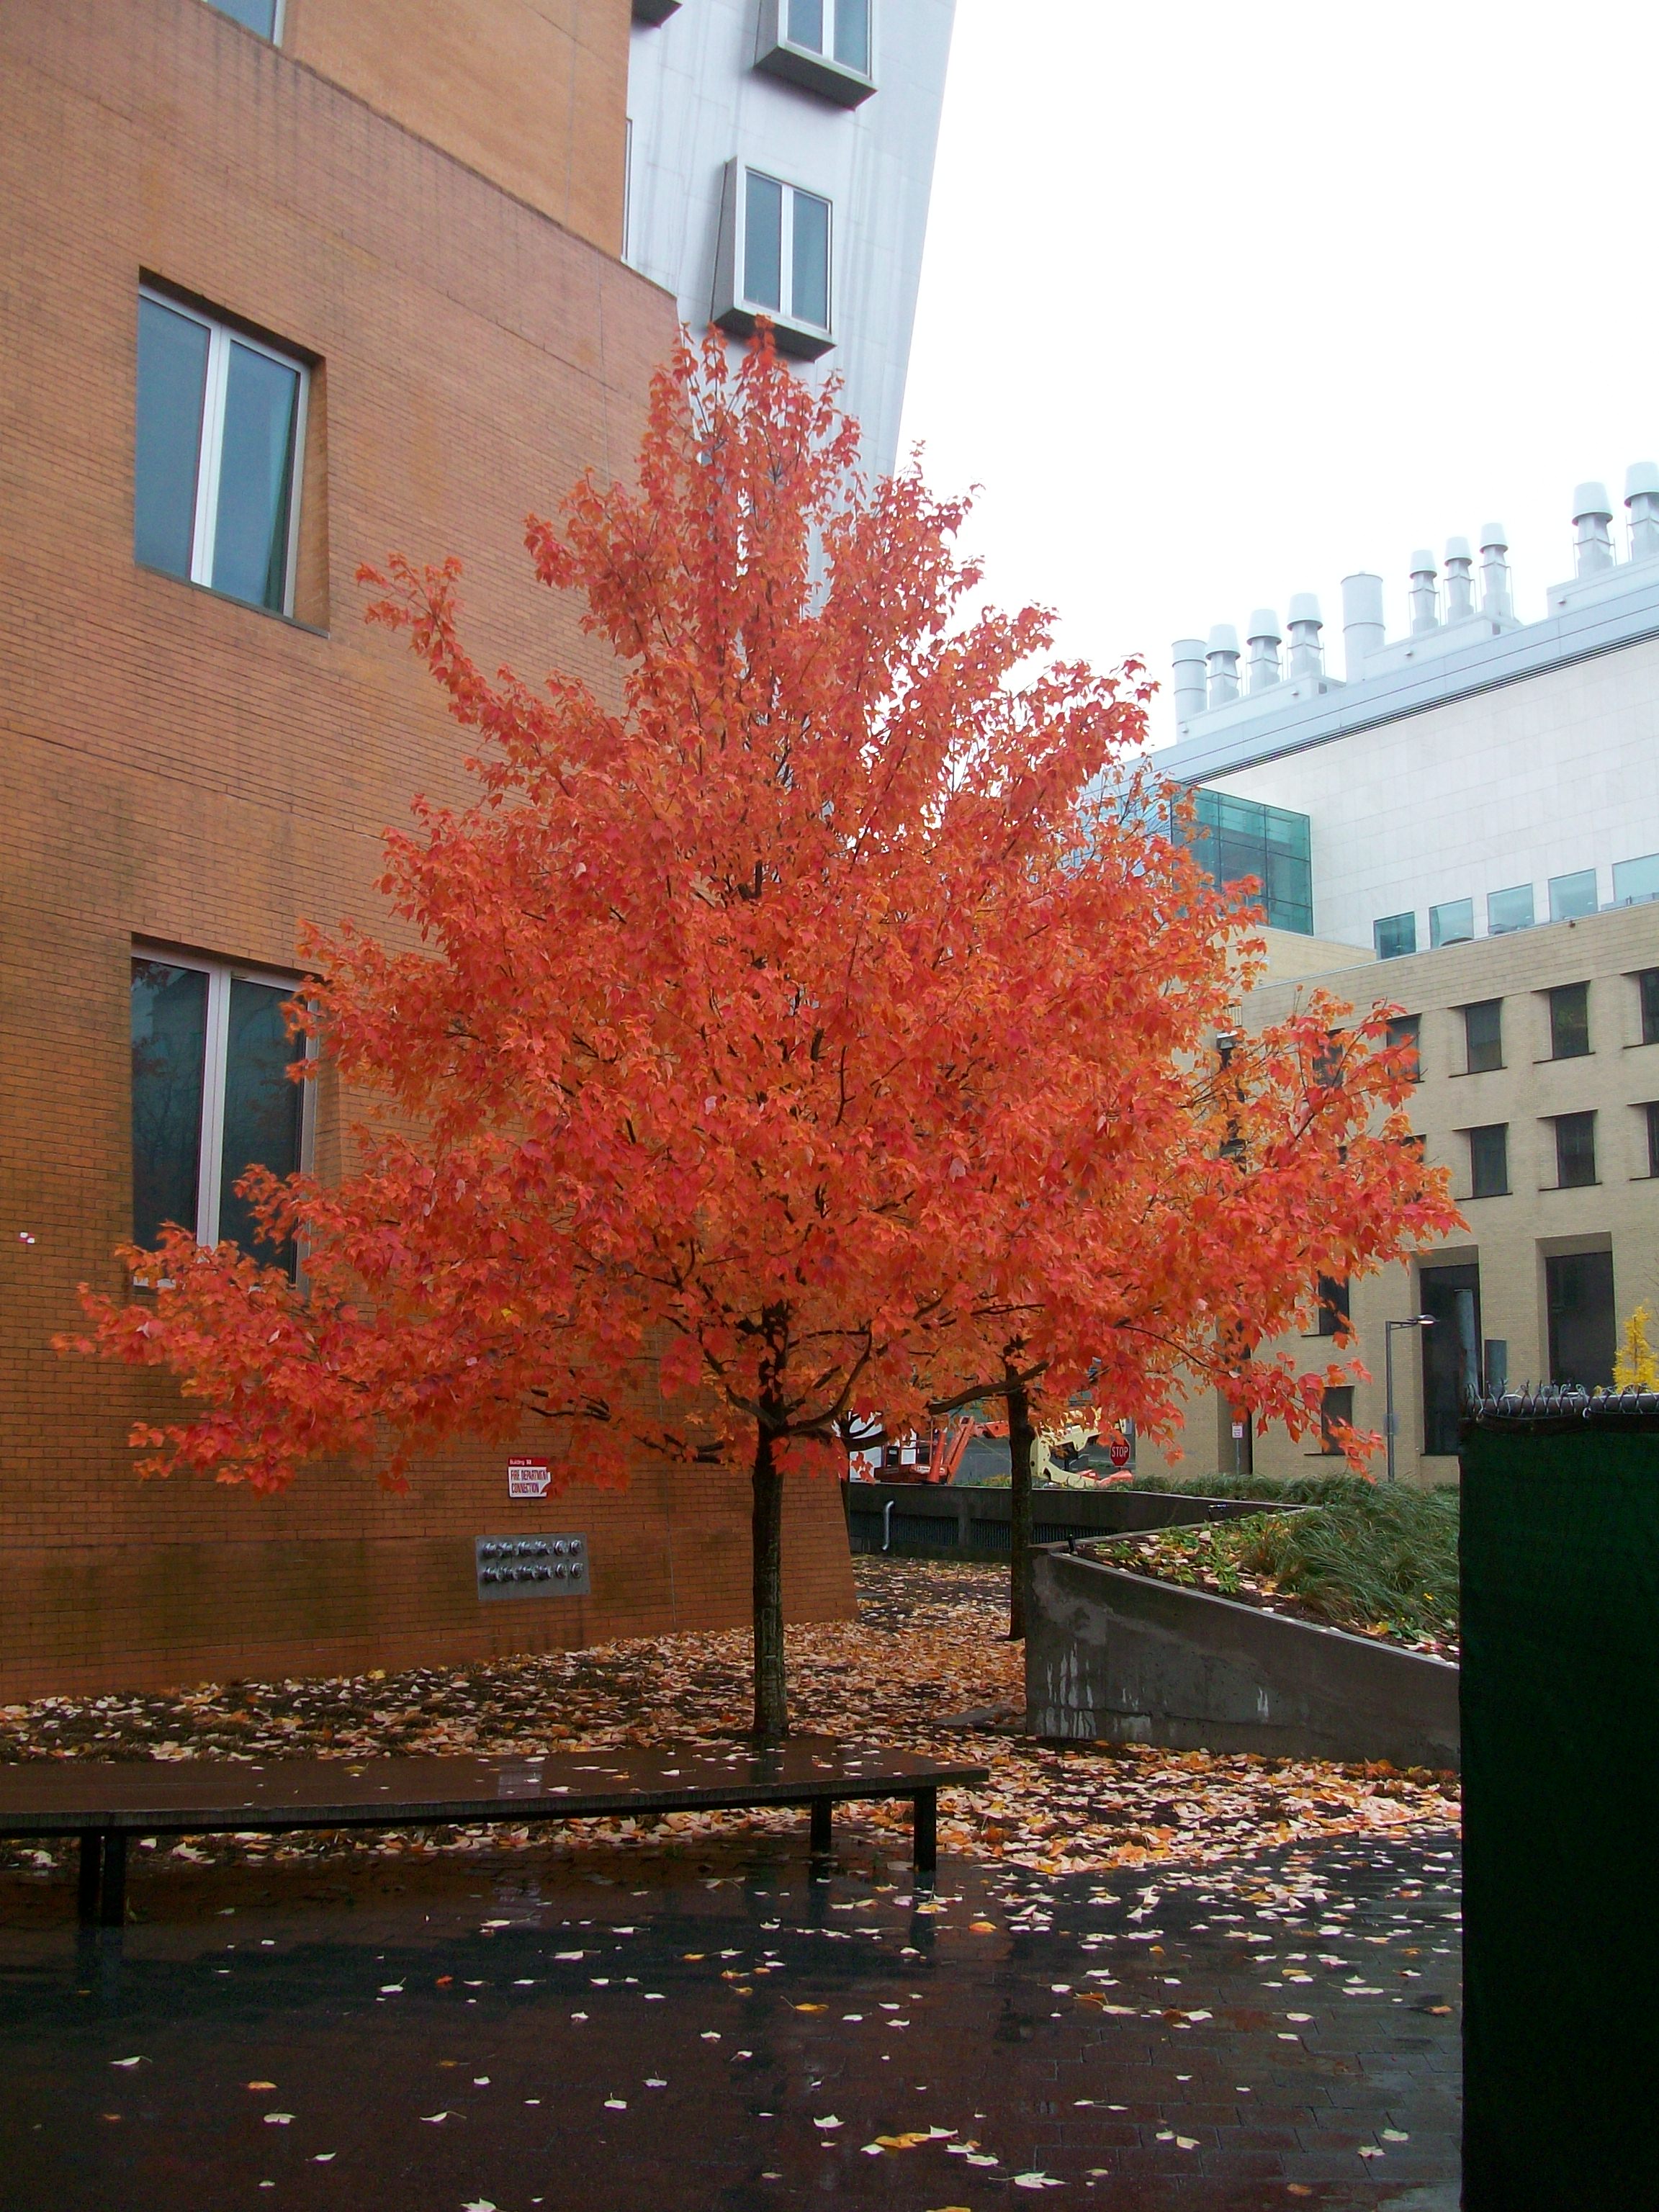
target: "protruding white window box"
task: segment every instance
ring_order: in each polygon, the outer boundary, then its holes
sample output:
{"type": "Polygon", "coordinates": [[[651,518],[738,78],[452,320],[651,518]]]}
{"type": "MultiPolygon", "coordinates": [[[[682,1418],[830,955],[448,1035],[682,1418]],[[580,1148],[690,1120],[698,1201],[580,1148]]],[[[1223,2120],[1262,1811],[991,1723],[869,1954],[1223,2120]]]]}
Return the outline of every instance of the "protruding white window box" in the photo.
{"type": "Polygon", "coordinates": [[[757,66],[845,107],[856,107],[877,89],[872,73],[872,0],[761,0],[757,66]]]}
{"type": "Polygon", "coordinates": [[[833,213],[828,199],[732,159],[726,168],[711,319],[736,337],[751,336],[761,316],[771,319],[779,351],[800,358],[816,359],[835,344],[832,319],[833,213]]]}

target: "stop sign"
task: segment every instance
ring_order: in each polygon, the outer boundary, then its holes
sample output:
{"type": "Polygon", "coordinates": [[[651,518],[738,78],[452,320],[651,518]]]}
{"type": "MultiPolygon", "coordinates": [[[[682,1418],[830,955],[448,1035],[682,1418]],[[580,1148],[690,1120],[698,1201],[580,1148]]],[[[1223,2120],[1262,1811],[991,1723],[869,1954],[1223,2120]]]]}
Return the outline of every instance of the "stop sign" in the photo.
{"type": "Polygon", "coordinates": [[[1131,1456],[1131,1448],[1128,1439],[1121,1434],[1115,1434],[1111,1437],[1109,1446],[1109,1455],[1114,1471],[1122,1471],[1128,1467],[1131,1456]]]}

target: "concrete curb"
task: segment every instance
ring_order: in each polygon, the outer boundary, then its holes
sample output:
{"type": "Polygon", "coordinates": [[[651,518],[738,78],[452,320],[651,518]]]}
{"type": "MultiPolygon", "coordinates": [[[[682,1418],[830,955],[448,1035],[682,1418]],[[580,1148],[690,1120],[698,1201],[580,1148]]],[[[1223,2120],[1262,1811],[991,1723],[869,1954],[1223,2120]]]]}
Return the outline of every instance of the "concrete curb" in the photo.
{"type": "Polygon", "coordinates": [[[1453,1769],[1459,1765],[1458,1667],[1447,1662],[1114,1568],[1060,1549],[1033,1553],[1026,1647],[1028,1725],[1031,1735],[1049,1739],[1139,1742],[1171,1747],[1453,1769]]]}

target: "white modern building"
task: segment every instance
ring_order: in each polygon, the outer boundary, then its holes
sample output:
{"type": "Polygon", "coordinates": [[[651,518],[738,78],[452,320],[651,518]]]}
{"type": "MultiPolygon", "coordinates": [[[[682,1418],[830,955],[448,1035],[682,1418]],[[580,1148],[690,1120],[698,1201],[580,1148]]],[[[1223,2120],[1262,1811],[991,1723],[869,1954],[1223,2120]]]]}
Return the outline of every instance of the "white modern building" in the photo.
{"type": "Polygon", "coordinates": [[[626,259],[676,295],[681,319],[696,336],[714,322],[742,341],[763,313],[775,323],[779,345],[814,376],[833,373],[843,380],[842,403],[863,426],[865,467],[875,473],[894,469],[955,0],[635,0],[629,91],[629,139],[626,259]]]}
{"type": "MultiPolygon", "coordinates": [[[[1327,1419],[1383,1433],[1394,1415],[1396,1466],[1403,1480],[1455,1480],[1458,1420],[1467,1390],[1527,1381],[1608,1384],[1624,1326],[1638,1304],[1659,1314],[1659,467],[1644,462],[1628,471],[1622,525],[1603,485],[1580,484],[1573,499],[1574,576],[1549,589],[1541,620],[1516,621],[1504,531],[1497,524],[1413,558],[1403,632],[1389,636],[1378,576],[1344,580],[1342,678],[1327,668],[1317,602],[1293,597],[1284,627],[1271,609],[1175,647],[1177,742],[1152,757],[1194,799],[1197,857],[1221,883],[1256,878],[1269,920],[1267,974],[1241,1009],[1249,1028],[1284,1018],[1315,984],[1360,1007],[1389,1002],[1395,1039],[1414,1053],[1418,1080],[1412,1117],[1429,1162],[1446,1169],[1467,1229],[1363,1282],[1309,1285],[1308,1340],[1280,1346],[1311,1364],[1335,1349],[1318,1342],[1346,1315],[1370,1379],[1327,1389],[1327,1419]]],[[[1192,1407],[1183,1443],[1194,1465],[1286,1476],[1333,1454],[1331,1433],[1294,1443],[1280,1431],[1259,1437],[1223,1399],[1192,1407]]]]}
{"type": "Polygon", "coordinates": [[[1319,605],[1309,594],[1291,599],[1287,625],[1261,608],[1239,633],[1227,623],[1174,648],[1178,742],[1153,757],[1170,778],[1193,787],[1223,880],[1252,873],[1267,883],[1270,918],[1280,926],[1392,957],[1659,896],[1659,467],[1643,462],[1628,471],[1622,529],[1603,485],[1580,484],[1573,501],[1575,575],[1548,590],[1543,619],[1517,623],[1502,526],[1413,557],[1404,630],[1387,635],[1382,579],[1360,574],[1343,582],[1344,678],[1328,671],[1319,605]]]}

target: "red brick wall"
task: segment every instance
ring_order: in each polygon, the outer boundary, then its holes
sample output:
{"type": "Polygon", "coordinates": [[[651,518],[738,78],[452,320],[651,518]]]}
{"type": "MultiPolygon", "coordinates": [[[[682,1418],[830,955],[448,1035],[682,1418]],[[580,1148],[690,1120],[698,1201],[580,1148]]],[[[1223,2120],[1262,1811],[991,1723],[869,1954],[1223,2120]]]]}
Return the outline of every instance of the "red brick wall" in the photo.
{"type": "MultiPolygon", "coordinates": [[[[362,625],[354,568],[391,550],[463,556],[480,659],[612,678],[570,611],[532,584],[520,541],[525,509],[550,507],[583,466],[625,467],[637,440],[646,378],[672,338],[672,302],[605,253],[195,0],[7,0],[0,22],[0,1693],[411,1662],[746,1619],[748,1563],[742,1479],[641,1467],[627,1492],[510,1506],[500,1450],[465,1451],[421,1468],[410,1498],[388,1498],[362,1476],[319,1468],[273,1502],[207,1484],[138,1485],[123,1438],[155,1382],[51,1354],[52,1331],[74,1323],[76,1280],[116,1285],[110,1248],[131,1231],[127,987],[135,936],[277,967],[289,962],[301,918],[382,917],[372,890],[380,826],[403,818],[412,791],[459,796],[459,736],[401,646],[362,625]],[[319,359],[306,527],[308,628],[136,568],[131,548],[136,295],[142,270],[248,320],[319,359]],[[473,1588],[472,1537],[533,1527],[585,1528],[594,1552],[593,1598],[479,1606],[473,1588]]],[[[789,1530],[791,1609],[800,1618],[846,1613],[851,1577],[834,1486],[797,1486],[789,1530]]]]}

